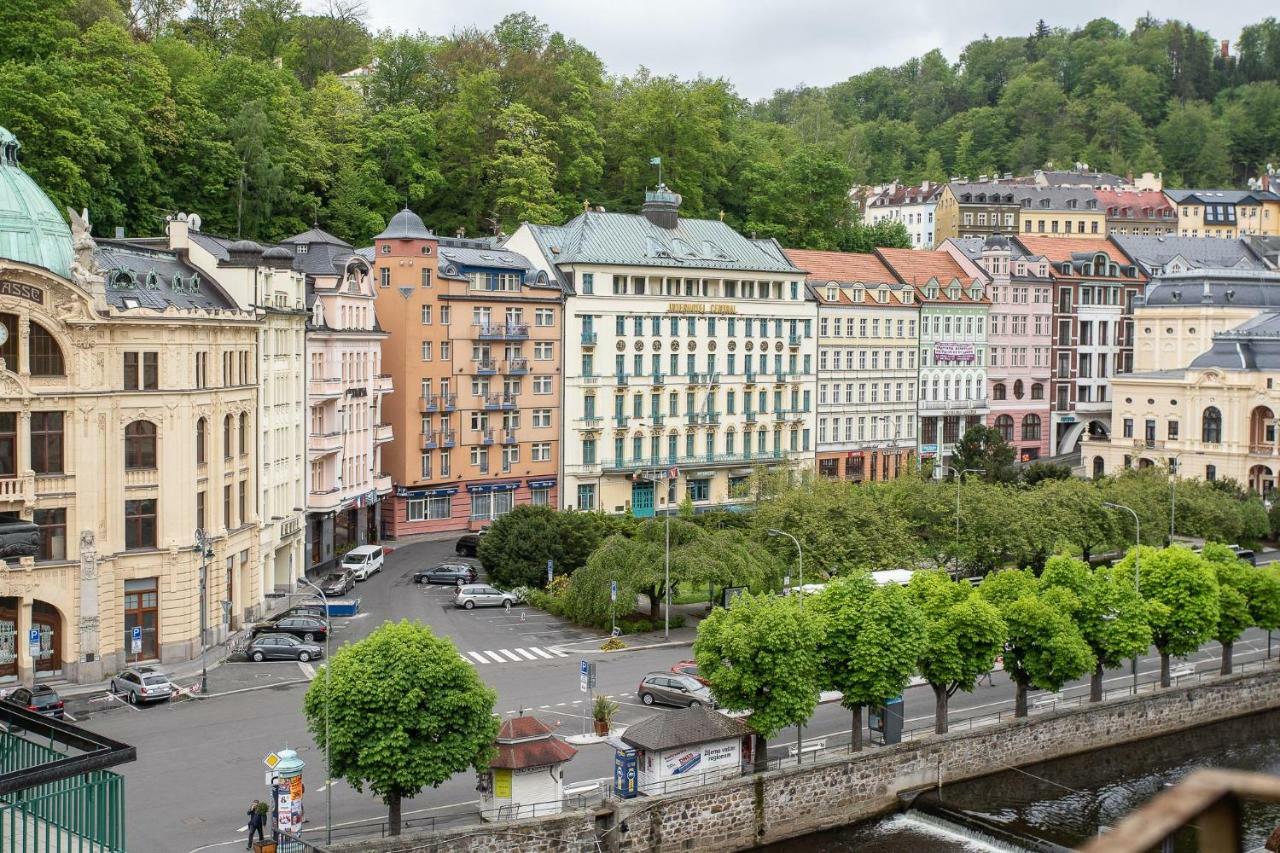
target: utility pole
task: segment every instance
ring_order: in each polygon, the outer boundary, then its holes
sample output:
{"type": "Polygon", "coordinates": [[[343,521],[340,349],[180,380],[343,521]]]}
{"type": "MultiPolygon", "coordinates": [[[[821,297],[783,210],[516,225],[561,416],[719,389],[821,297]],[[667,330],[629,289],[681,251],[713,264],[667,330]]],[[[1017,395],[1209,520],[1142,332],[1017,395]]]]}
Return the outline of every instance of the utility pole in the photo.
{"type": "MultiPolygon", "coordinates": [[[[1127,511],[1133,516],[1135,524],[1135,591],[1140,594],[1140,549],[1141,545],[1140,534],[1140,520],[1138,514],[1131,507],[1111,502],[1103,502],[1103,506],[1108,508],[1127,511]]],[[[1138,685],[1138,657],[1135,656],[1132,663],[1133,691],[1136,697],[1138,685]]]]}

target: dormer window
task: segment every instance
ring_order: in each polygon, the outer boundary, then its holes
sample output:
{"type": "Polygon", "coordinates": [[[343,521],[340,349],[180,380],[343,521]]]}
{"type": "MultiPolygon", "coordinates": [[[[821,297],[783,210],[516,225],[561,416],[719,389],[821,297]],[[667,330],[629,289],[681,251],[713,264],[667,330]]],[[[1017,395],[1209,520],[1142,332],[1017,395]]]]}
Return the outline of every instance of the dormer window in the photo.
{"type": "Polygon", "coordinates": [[[959,288],[953,286],[953,287],[948,288],[947,294],[949,299],[955,300],[959,298],[960,294],[959,288]]]}
{"type": "Polygon", "coordinates": [[[876,296],[877,302],[882,303],[887,303],[888,299],[888,289],[881,287],[877,292],[876,296]]]}
{"type": "Polygon", "coordinates": [[[828,286],[826,290],[826,300],[833,302],[838,300],[838,288],[834,286],[828,286]]]}
{"type": "Polygon", "coordinates": [[[863,289],[860,287],[856,287],[850,290],[850,298],[853,303],[861,303],[863,300],[863,289]]]}
{"type": "MultiPolygon", "coordinates": [[[[307,244],[299,244],[295,246],[295,254],[306,254],[309,248],[307,244]]],[[[386,248],[384,246],[384,251],[386,248]]]]}
{"type": "Polygon", "coordinates": [[[913,293],[909,290],[904,290],[901,295],[901,300],[903,304],[908,304],[913,303],[913,293]]]}
{"type": "Polygon", "coordinates": [[[1066,206],[1070,209],[1076,209],[1078,206],[1076,199],[1069,199],[1066,206]]]}

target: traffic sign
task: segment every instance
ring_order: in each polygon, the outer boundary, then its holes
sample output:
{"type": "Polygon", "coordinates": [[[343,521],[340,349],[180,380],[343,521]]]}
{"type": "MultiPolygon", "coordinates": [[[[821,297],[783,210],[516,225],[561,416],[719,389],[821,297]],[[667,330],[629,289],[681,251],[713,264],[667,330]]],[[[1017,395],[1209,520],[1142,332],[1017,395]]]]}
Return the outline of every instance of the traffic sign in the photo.
{"type": "Polygon", "coordinates": [[[588,675],[590,665],[588,659],[580,659],[580,675],[584,677],[588,675]]]}
{"type": "Polygon", "coordinates": [[[280,757],[276,752],[272,752],[263,758],[264,765],[273,770],[280,762],[280,757]]]}
{"type": "Polygon", "coordinates": [[[142,631],[141,627],[135,627],[131,629],[131,654],[140,654],[142,650],[142,631]]]}
{"type": "Polygon", "coordinates": [[[588,693],[592,682],[591,674],[593,668],[588,660],[582,659],[580,662],[580,692],[588,693]]]}
{"type": "Polygon", "coordinates": [[[553,568],[554,562],[552,559],[548,559],[547,564],[547,581],[549,586],[553,580],[553,568]]]}
{"type": "Polygon", "coordinates": [[[616,602],[617,598],[618,585],[616,580],[611,580],[611,602],[616,602]]]}

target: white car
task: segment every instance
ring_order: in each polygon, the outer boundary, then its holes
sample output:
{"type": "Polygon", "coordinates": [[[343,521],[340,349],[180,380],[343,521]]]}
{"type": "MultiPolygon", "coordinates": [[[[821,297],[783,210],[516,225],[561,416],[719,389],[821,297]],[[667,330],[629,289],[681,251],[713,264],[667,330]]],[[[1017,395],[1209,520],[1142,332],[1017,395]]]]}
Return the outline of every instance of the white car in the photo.
{"type": "Polygon", "coordinates": [[[491,606],[509,607],[517,602],[517,596],[510,592],[504,592],[486,584],[470,584],[458,586],[454,606],[470,610],[476,607],[491,606]]]}
{"type": "Polygon", "coordinates": [[[384,560],[384,551],[381,545],[365,545],[356,547],[349,551],[342,557],[341,564],[342,570],[350,571],[355,580],[363,581],[382,569],[384,560]]]}
{"type": "Polygon", "coordinates": [[[111,678],[108,691],[117,695],[124,694],[129,704],[133,705],[170,699],[175,692],[175,688],[166,674],[160,670],[149,666],[129,667],[111,678]]]}

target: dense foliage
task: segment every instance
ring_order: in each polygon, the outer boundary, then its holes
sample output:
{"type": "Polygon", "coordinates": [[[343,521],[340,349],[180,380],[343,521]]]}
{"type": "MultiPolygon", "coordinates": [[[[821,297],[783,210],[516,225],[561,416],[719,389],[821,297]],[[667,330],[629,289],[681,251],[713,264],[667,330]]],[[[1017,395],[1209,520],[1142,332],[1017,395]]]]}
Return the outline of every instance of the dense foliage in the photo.
{"type": "Polygon", "coordinates": [[[317,223],[352,242],[368,241],[392,211],[408,202],[440,233],[510,231],[521,219],[563,220],[590,204],[635,211],[656,176],[649,158],[662,157],[666,180],[684,196],[684,212],[696,216],[724,215],[730,225],[798,247],[866,249],[875,244],[906,245],[901,225],[861,226],[849,207],[851,184],[1015,171],[1082,160],[1099,169],[1163,171],[1168,185],[1240,183],[1280,153],[1280,28],[1274,18],[1246,28],[1236,41],[1238,57],[1220,57],[1209,34],[1180,22],[1143,18],[1129,32],[1103,18],[1074,31],[1039,26],[1033,34],[975,40],[953,62],[935,50],[895,68],[876,68],[825,89],[796,88],[749,105],[725,79],[680,80],[647,71],[610,77],[600,56],[524,13],[511,14],[489,30],[469,29],[446,34],[367,31],[362,0],[328,0],[304,14],[300,0],[10,0],[0,4],[0,122],[24,141],[24,163],[59,205],[89,206],[100,232],[156,233],[163,215],[178,209],[200,212],[209,231],[273,240],[317,223]],[[376,70],[349,87],[334,76],[376,61],[376,70]]]}
{"type": "Polygon", "coordinates": [[[619,524],[616,520],[601,513],[559,512],[547,506],[520,505],[495,521],[481,538],[477,553],[491,581],[504,587],[541,586],[546,583],[546,568],[548,560],[552,561],[554,572],[561,575],[570,574],[582,566],[604,538],[619,524]]]}

